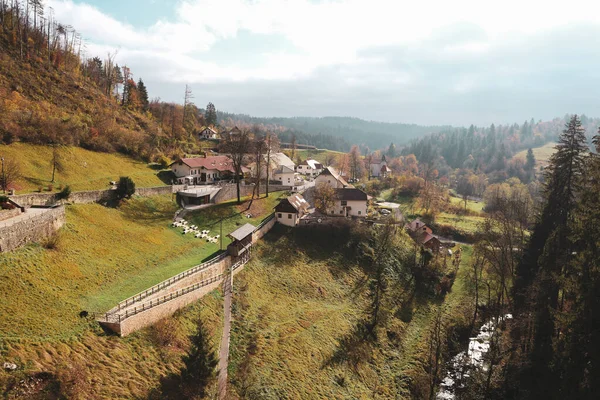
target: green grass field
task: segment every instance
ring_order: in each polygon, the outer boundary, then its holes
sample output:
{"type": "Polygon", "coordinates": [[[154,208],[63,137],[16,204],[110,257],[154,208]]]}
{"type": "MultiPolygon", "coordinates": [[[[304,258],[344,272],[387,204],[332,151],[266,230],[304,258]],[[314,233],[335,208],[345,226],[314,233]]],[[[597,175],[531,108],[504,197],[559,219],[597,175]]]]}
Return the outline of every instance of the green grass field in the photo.
{"type": "Polygon", "coordinates": [[[439,307],[443,307],[448,326],[463,322],[464,305],[468,303],[468,295],[463,282],[467,275],[462,272],[468,268],[470,247],[464,246],[464,257],[452,291],[443,299],[435,298],[415,300],[412,321],[402,321],[396,315],[387,314],[385,325],[378,332],[376,344],[364,353],[365,361],[355,365],[349,360],[340,363],[331,361],[343,342],[352,332],[357,322],[364,317],[369,299],[369,288],[364,271],[354,262],[334,252],[322,253],[296,246],[289,236],[298,233],[285,230],[273,230],[255,250],[255,256],[239,276],[235,285],[234,307],[236,311],[231,341],[230,381],[241,398],[321,398],[334,399],[411,398],[410,386],[423,377],[428,348],[428,340],[432,319],[439,307]]]}
{"type": "MultiPolygon", "coordinates": [[[[48,250],[39,245],[30,245],[9,253],[0,253],[0,306],[3,310],[3,316],[0,320],[0,336],[37,339],[52,337],[69,337],[86,329],[87,324],[77,316],[81,310],[104,312],[120,301],[193,266],[215,255],[219,250],[219,246],[181,233],[181,229],[169,226],[177,207],[168,195],[151,198],[134,198],[118,209],[107,208],[99,205],[75,205],[67,207],[67,225],[61,229],[61,238],[58,250],[48,250]]],[[[250,210],[254,213],[254,219],[247,220],[240,214],[223,224],[224,236],[237,228],[237,223],[248,221],[256,224],[271,212],[279,194],[274,192],[268,199],[255,200],[250,210]]],[[[246,208],[248,203],[238,206],[230,202],[197,212],[191,219],[202,226],[211,226],[222,216],[228,216],[246,208]]]]}
{"type": "MultiPolygon", "coordinates": [[[[144,187],[161,186],[166,184],[159,178],[159,170],[153,169],[150,165],[119,154],[112,154],[95,152],[76,147],[65,147],[60,150],[64,169],[56,173],[55,181],[53,185],[56,192],[58,185],[70,185],[72,190],[88,190],[107,189],[110,181],[117,181],[120,176],[128,176],[132,178],[138,187],[144,187]]],[[[9,160],[14,160],[18,162],[22,177],[15,186],[17,193],[37,191],[40,186],[45,189],[51,184],[52,170],[52,148],[44,146],[20,143],[15,143],[10,145],[0,145],[0,155],[9,160]]]]}
{"type": "MultiPolygon", "coordinates": [[[[325,163],[326,158],[329,154],[335,157],[346,153],[323,149],[319,149],[315,150],[297,150],[296,152],[299,157],[303,160],[309,159],[313,159],[321,163],[325,163]]],[[[295,161],[297,160],[292,160],[295,161]]]]}
{"type": "MultiPolygon", "coordinates": [[[[548,165],[550,157],[555,153],[555,149],[556,143],[550,142],[540,147],[532,148],[536,161],[536,168],[545,167],[548,165]]],[[[520,158],[526,161],[527,150],[523,150],[515,155],[514,158],[520,158]]]]}
{"type": "MultiPolygon", "coordinates": [[[[482,212],[485,205],[482,201],[477,201],[467,200],[467,209],[472,211],[481,213],[482,212]]],[[[464,204],[463,200],[459,197],[450,196],[450,202],[454,205],[460,206],[460,207],[464,209],[464,204]]]]}
{"type": "Polygon", "coordinates": [[[436,223],[442,225],[448,225],[465,232],[473,234],[478,232],[479,228],[479,224],[483,223],[485,221],[485,217],[475,216],[471,216],[469,215],[465,216],[447,213],[443,212],[436,216],[436,223]]]}

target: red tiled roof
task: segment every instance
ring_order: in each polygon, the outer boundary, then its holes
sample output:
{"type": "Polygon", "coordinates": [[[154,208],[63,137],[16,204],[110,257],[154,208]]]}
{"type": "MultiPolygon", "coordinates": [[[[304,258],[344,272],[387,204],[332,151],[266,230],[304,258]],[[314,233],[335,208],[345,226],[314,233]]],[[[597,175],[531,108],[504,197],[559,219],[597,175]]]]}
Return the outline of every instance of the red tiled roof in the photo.
{"type": "MultiPolygon", "coordinates": [[[[191,168],[197,168],[211,170],[217,170],[220,172],[224,172],[226,171],[234,173],[235,171],[231,160],[228,156],[224,156],[219,156],[198,157],[194,158],[184,158],[179,160],[172,164],[178,163],[182,163],[187,165],[191,168]]],[[[245,173],[248,168],[243,167],[242,169],[245,173]]]]}

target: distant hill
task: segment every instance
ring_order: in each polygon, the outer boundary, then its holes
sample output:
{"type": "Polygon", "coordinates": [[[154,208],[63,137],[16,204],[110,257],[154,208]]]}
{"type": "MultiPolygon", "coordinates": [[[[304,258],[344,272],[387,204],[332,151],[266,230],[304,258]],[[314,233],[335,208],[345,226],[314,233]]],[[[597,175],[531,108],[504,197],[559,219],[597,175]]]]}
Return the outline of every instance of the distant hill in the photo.
{"type": "Polygon", "coordinates": [[[313,145],[319,148],[326,148],[339,151],[348,151],[351,145],[355,144],[373,150],[387,148],[392,142],[398,145],[407,144],[410,140],[452,128],[448,126],[422,126],[413,124],[391,123],[368,121],[352,117],[304,117],[282,118],[275,117],[267,118],[254,117],[242,114],[233,114],[222,112],[217,114],[221,123],[235,123],[236,121],[251,124],[260,124],[285,128],[283,137],[290,136],[295,133],[299,143],[313,145]]]}

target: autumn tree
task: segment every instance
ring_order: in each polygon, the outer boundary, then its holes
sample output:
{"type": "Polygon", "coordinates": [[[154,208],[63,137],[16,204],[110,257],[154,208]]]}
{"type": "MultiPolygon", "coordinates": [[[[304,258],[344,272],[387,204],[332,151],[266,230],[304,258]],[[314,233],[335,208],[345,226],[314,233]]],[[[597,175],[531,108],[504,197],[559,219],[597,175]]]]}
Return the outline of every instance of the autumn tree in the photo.
{"type": "Polygon", "coordinates": [[[351,178],[354,180],[361,178],[364,174],[364,164],[358,146],[354,145],[348,155],[350,174],[351,178]]]}
{"type": "Polygon", "coordinates": [[[314,194],[315,208],[324,214],[329,214],[335,204],[335,192],[333,188],[329,185],[325,183],[321,183],[315,187],[314,194]]]}

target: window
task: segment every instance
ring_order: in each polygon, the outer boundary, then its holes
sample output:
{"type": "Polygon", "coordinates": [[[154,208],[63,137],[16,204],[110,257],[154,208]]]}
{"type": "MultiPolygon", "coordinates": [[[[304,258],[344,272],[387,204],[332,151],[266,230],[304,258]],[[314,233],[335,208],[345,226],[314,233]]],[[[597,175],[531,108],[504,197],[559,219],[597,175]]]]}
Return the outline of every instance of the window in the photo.
{"type": "Polygon", "coordinates": [[[343,214],[343,210],[339,210],[341,211],[338,213],[343,214]]]}
{"type": "Polygon", "coordinates": [[[280,213],[278,213],[278,218],[282,218],[282,214],[280,213]]]}
{"type": "Polygon", "coordinates": [[[289,214],[288,212],[288,219],[292,219],[292,214],[289,214]]]}
{"type": "Polygon", "coordinates": [[[343,200],[341,202],[341,206],[347,206],[347,201],[343,200]]]}
{"type": "Polygon", "coordinates": [[[361,211],[358,211],[358,215],[361,215],[361,211]]]}

